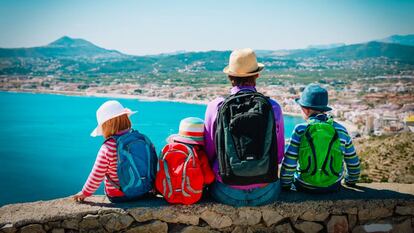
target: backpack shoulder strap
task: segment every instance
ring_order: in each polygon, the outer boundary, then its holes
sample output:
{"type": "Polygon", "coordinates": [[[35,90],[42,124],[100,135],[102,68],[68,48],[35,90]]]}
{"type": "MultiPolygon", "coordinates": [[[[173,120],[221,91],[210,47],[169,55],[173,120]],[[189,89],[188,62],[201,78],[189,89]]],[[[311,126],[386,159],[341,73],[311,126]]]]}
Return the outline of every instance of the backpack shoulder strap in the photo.
{"type": "MultiPolygon", "coordinates": [[[[122,191],[122,188],[110,178],[108,174],[105,174],[106,177],[108,182],[117,189],[121,191],[122,191]]],[[[114,135],[109,137],[104,141],[103,145],[104,144],[111,139],[114,139],[116,143],[118,138],[119,137],[117,137],[114,135]]],[[[118,156],[119,151],[118,153],[118,147],[117,150],[117,158],[118,156]]]]}
{"type": "MultiPolygon", "coordinates": [[[[317,157],[314,143],[312,138],[309,132],[310,127],[312,124],[313,123],[309,124],[308,125],[304,132],[305,137],[308,142],[309,145],[311,149],[312,155],[314,159],[315,163],[317,163],[317,157]]],[[[317,171],[317,167],[315,164],[313,171],[312,170],[311,175],[315,175],[317,171]]]]}

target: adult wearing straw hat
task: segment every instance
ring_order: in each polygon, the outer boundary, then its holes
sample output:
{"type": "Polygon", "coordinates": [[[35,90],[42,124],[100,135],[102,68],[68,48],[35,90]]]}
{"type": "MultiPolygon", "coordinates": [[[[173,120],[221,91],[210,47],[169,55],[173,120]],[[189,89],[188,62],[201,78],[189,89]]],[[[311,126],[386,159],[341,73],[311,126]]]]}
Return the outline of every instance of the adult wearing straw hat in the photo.
{"type": "Polygon", "coordinates": [[[283,158],[284,148],[284,125],[281,107],[275,100],[264,98],[256,89],[256,80],[265,66],[257,61],[256,54],[251,48],[234,50],[230,55],[229,64],[223,70],[231,83],[230,96],[226,98],[219,97],[208,104],[205,115],[205,127],[204,142],[208,156],[216,177],[216,182],[210,186],[212,197],[220,202],[235,206],[254,206],[263,205],[276,201],[280,192],[280,185],[277,179],[277,169],[283,158]],[[261,172],[260,166],[264,164],[270,164],[262,170],[269,170],[269,173],[257,175],[261,172]],[[259,118],[262,116],[271,116],[271,118],[259,118]],[[232,135],[233,139],[229,139],[228,135],[232,135]],[[266,156],[271,159],[263,160],[266,156]],[[250,100],[245,100],[247,95],[250,100]],[[234,104],[241,101],[240,105],[234,104]],[[245,164],[247,168],[242,168],[245,164]]]}

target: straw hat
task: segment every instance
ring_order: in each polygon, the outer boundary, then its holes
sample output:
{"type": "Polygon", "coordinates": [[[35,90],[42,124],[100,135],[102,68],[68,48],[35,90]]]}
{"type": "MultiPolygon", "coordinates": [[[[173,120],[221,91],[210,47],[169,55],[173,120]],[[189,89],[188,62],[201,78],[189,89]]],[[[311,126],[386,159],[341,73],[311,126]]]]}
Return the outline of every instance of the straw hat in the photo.
{"type": "Polygon", "coordinates": [[[136,111],[132,111],[128,108],[124,108],[118,101],[113,100],[109,100],[104,103],[100,106],[96,112],[97,123],[98,123],[97,127],[92,131],[90,135],[94,137],[102,135],[102,124],[107,121],[116,117],[126,114],[130,116],[136,113],[136,111]]]}
{"type": "Polygon", "coordinates": [[[257,60],[255,52],[252,49],[248,48],[244,48],[246,49],[241,49],[235,50],[231,53],[229,61],[229,65],[224,68],[223,72],[229,75],[237,77],[246,77],[251,76],[257,74],[264,69],[264,65],[262,63],[258,63],[257,60]]]}
{"type": "Polygon", "coordinates": [[[181,121],[179,127],[179,132],[180,133],[171,135],[167,140],[168,143],[175,142],[180,142],[184,143],[200,145],[204,145],[204,122],[202,119],[194,117],[189,117],[182,120],[181,121]]]}

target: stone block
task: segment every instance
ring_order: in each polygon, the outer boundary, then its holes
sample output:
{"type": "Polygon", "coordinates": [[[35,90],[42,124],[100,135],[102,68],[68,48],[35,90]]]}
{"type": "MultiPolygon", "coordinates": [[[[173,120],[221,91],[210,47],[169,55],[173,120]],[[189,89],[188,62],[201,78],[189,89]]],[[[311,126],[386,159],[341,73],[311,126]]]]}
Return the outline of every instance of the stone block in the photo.
{"type": "Polygon", "coordinates": [[[392,232],[395,233],[413,233],[414,231],[414,230],[411,224],[411,219],[407,219],[401,223],[392,225],[394,226],[392,232]]]}
{"type": "Polygon", "coordinates": [[[396,214],[403,215],[409,215],[414,216],[414,207],[406,206],[396,206],[396,209],[395,210],[396,214]]]}
{"type": "Polygon", "coordinates": [[[257,224],[260,223],[262,216],[262,214],[260,210],[257,210],[249,208],[240,208],[238,212],[237,218],[233,220],[234,225],[247,225],[252,226],[257,224]]]}
{"type": "Polygon", "coordinates": [[[392,216],[393,212],[392,210],[386,208],[380,207],[382,208],[369,209],[365,209],[359,210],[358,214],[358,218],[360,222],[361,221],[375,220],[392,216]]]}
{"type": "Polygon", "coordinates": [[[110,213],[102,216],[99,219],[101,223],[105,228],[107,230],[110,232],[119,231],[127,228],[134,222],[134,218],[133,218],[127,214],[110,213]]]}
{"type": "Polygon", "coordinates": [[[294,225],[295,228],[300,231],[304,233],[316,233],[322,230],[323,228],[324,227],[320,224],[314,222],[304,221],[299,223],[298,223],[294,225]]]}
{"type": "Polygon", "coordinates": [[[168,231],[168,227],[167,223],[159,221],[155,221],[147,224],[141,225],[131,228],[126,231],[126,233],[167,233],[168,231]]]}
{"type": "Polygon", "coordinates": [[[348,221],[349,229],[352,229],[357,225],[358,219],[357,215],[355,215],[351,214],[353,215],[348,215],[348,221]]]}
{"type": "Polygon", "coordinates": [[[269,209],[265,209],[263,210],[262,211],[262,216],[265,223],[268,227],[279,222],[284,219],[284,217],[280,215],[277,211],[269,209]]]}
{"type": "Polygon", "coordinates": [[[65,233],[65,230],[62,228],[55,228],[51,230],[51,233],[65,233]]]}
{"type": "Polygon", "coordinates": [[[216,212],[208,210],[206,210],[201,214],[201,218],[209,224],[209,226],[216,229],[220,229],[228,227],[230,227],[233,223],[232,219],[228,216],[216,213],[216,212]]]}
{"type": "Polygon", "coordinates": [[[0,228],[0,232],[7,233],[13,233],[17,232],[17,229],[13,224],[9,223],[7,224],[6,224],[0,228]]]}
{"type": "Polygon", "coordinates": [[[327,232],[330,233],[347,233],[349,228],[348,222],[346,216],[340,216],[335,215],[331,216],[327,224],[327,232]]]}
{"type": "Polygon", "coordinates": [[[305,211],[299,218],[306,221],[316,222],[314,221],[322,222],[326,220],[329,216],[329,214],[330,213],[326,212],[319,213],[313,210],[307,210],[309,211],[305,211]]]}
{"type": "Polygon", "coordinates": [[[182,233],[218,233],[218,231],[213,230],[207,227],[191,226],[189,226],[184,228],[179,232],[182,233]]]}
{"type": "Polygon", "coordinates": [[[22,227],[20,230],[21,233],[46,233],[46,231],[44,230],[42,225],[38,224],[29,224],[29,225],[22,227]]]}
{"type": "Polygon", "coordinates": [[[80,221],[79,225],[79,229],[84,229],[82,230],[88,229],[92,229],[101,227],[101,225],[99,221],[98,215],[94,215],[88,214],[80,221]]]}
{"type": "Polygon", "coordinates": [[[275,230],[272,232],[277,232],[290,233],[294,233],[294,230],[293,230],[291,225],[289,223],[286,223],[278,225],[273,228],[275,230]]]}
{"type": "Polygon", "coordinates": [[[67,219],[62,222],[61,226],[66,229],[78,230],[79,229],[79,225],[80,219],[67,219]]]}

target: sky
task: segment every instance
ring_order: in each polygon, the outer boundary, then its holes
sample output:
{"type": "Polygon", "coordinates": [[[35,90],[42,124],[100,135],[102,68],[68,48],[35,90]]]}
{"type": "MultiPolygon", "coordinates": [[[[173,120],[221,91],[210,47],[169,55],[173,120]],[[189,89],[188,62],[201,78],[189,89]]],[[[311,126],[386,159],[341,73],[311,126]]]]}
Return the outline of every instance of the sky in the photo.
{"type": "Polygon", "coordinates": [[[75,38],[81,38],[108,49],[115,49],[127,54],[138,55],[165,53],[183,50],[189,51],[230,50],[247,47],[271,50],[304,48],[310,45],[316,45],[336,43],[360,43],[389,36],[395,34],[414,34],[414,1],[400,0],[258,0],[251,1],[237,0],[146,0],[67,0],[0,0],[0,48],[29,47],[45,45],[65,35],[75,38]]]}

